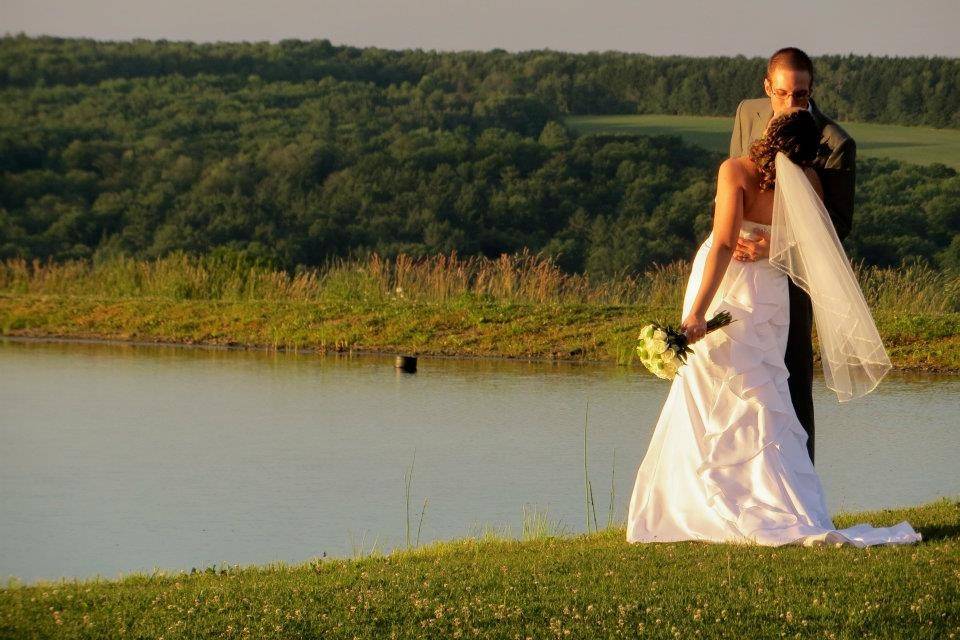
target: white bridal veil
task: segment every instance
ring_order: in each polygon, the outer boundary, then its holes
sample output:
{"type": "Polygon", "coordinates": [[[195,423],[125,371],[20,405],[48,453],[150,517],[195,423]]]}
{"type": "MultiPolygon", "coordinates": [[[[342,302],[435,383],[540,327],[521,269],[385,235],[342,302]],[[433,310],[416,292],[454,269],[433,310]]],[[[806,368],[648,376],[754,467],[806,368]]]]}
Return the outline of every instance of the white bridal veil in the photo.
{"type": "Polygon", "coordinates": [[[891,364],[857,280],[824,205],[801,168],[790,160],[784,153],[778,151],[775,161],[775,188],[769,262],[790,276],[795,284],[807,292],[812,302],[826,385],[838,394],[839,403],[870,393],[891,368],[891,364]]]}

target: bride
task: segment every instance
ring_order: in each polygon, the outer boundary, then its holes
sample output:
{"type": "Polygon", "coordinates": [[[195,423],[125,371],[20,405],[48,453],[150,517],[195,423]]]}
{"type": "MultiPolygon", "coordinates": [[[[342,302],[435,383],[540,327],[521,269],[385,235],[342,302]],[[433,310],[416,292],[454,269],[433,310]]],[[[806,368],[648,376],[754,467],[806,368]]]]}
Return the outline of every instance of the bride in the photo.
{"type": "Polygon", "coordinates": [[[828,512],[822,487],[806,448],[807,435],[792,406],[784,360],[789,324],[788,277],[811,295],[826,382],[842,402],[870,393],[891,366],[857,281],[822,203],[822,187],[815,171],[808,166],[815,157],[820,136],[810,112],[796,107],[771,120],[764,136],[750,150],[750,156],[728,159],[720,166],[713,230],[696,252],[684,297],[682,326],[695,350],[674,379],[638,473],[629,506],[626,536],[628,542],[697,540],[768,545],[849,545],[908,544],[922,539],[908,522],[877,528],[864,524],[836,530],[828,512]],[[730,261],[739,235],[749,235],[755,229],[770,233],[770,258],[751,262],[730,261]],[[706,320],[725,308],[734,319],[731,324],[706,334],[706,320]]]}

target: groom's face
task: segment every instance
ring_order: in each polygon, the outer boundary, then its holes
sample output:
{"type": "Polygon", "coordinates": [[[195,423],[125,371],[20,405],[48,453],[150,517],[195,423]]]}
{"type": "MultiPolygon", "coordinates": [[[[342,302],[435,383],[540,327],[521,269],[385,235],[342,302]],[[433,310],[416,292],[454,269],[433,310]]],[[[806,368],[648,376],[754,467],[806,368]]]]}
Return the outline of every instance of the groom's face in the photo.
{"type": "Polygon", "coordinates": [[[797,107],[807,109],[812,87],[810,74],[804,70],[797,70],[784,67],[775,67],[769,78],[765,78],[764,83],[765,92],[770,98],[773,111],[773,117],[777,117],[789,109],[797,107]]]}

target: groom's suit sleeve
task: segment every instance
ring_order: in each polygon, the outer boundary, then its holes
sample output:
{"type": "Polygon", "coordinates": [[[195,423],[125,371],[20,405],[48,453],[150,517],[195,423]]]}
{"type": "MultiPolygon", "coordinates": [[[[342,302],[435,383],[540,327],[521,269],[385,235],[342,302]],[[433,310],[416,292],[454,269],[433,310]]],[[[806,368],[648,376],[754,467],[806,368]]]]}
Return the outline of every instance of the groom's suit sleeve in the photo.
{"type": "Polygon", "coordinates": [[[854,139],[848,137],[832,151],[823,168],[819,172],[824,192],[824,202],[832,221],[840,241],[844,240],[849,234],[852,228],[855,188],[856,145],[854,139]]]}

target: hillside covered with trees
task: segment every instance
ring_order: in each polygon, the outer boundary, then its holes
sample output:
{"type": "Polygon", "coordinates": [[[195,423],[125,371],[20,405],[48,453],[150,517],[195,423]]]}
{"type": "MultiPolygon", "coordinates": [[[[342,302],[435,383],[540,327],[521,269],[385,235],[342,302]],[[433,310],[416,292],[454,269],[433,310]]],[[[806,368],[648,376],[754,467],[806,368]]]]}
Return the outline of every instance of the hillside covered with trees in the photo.
{"type": "MultiPolygon", "coordinates": [[[[608,275],[687,257],[709,228],[716,169],[723,157],[669,137],[575,137],[557,121],[564,113],[645,111],[730,114],[740,98],[753,95],[763,60],[664,58],[613,53],[593,54],[477,52],[447,53],[333,47],[328,41],[202,44],[138,41],[123,43],[17,36],[0,39],[0,258],[87,258],[122,253],[144,259],[179,251],[234,254],[282,268],[320,264],[329,258],[376,251],[386,256],[443,252],[492,256],[526,247],[553,255],[568,271],[608,275]]],[[[960,268],[960,176],[942,164],[922,167],[888,161],[860,160],[854,232],[846,244],[853,259],[883,266],[916,261],[945,268],[960,268]]],[[[957,127],[958,60],[851,58],[818,59],[820,103],[833,114],[847,109],[865,119],[894,118],[876,105],[903,102],[898,121],[957,127]],[[907,81],[917,84],[895,99],[896,87],[907,81]],[[851,89],[862,81],[870,101],[851,89]],[[831,76],[843,89],[830,94],[831,76]],[[880,84],[866,81],[874,69],[880,84]]]]}

